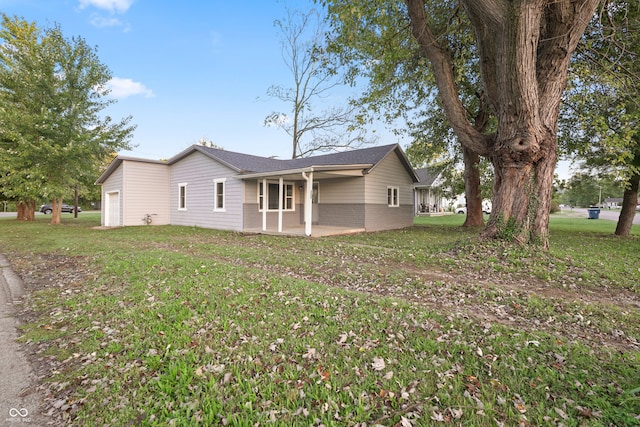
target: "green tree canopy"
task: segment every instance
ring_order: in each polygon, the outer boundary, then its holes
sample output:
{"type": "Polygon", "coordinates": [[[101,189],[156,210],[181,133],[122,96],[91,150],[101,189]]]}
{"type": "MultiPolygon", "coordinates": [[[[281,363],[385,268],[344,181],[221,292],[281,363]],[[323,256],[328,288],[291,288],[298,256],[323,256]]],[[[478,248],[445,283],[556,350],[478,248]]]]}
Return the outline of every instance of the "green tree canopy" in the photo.
{"type": "Polygon", "coordinates": [[[611,1],[604,3],[597,19],[593,19],[583,36],[584,42],[580,45],[572,63],[570,83],[565,95],[561,119],[560,143],[565,153],[582,161],[587,168],[599,172],[605,171],[614,173],[626,183],[623,206],[616,230],[617,235],[629,235],[632,226],[638,195],[638,186],[640,178],[640,87],[637,83],[640,79],[640,6],[637,2],[611,1]]]}
{"type": "MultiPolygon", "coordinates": [[[[0,37],[0,180],[5,194],[18,202],[28,203],[43,198],[51,199],[55,209],[76,185],[91,185],[97,176],[97,170],[111,152],[129,148],[129,141],[135,128],[129,124],[131,116],[116,122],[111,117],[100,115],[114,100],[107,99],[107,84],[111,77],[109,69],[100,62],[95,49],[89,46],[81,37],[65,38],[59,26],[45,29],[38,28],[36,24],[20,18],[3,15],[0,37]]],[[[52,223],[59,223],[59,208],[54,210],[52,223]]]]}

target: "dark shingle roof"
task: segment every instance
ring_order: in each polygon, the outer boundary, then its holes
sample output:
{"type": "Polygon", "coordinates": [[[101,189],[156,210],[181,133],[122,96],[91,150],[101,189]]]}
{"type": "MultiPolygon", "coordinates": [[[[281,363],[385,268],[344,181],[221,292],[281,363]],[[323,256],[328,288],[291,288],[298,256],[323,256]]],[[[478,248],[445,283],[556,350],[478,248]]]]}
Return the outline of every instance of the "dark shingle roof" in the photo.
{"type": "Polygon", "coordinates": [[[414,170],[419,179],[419,185],[431,186],[438,176],[440,175],[441,171],[437,169],[431,168],[422,168],[414,170]]]}
{"type": "Polygon", "coordinates": [[[112,173],[123,160],[132,160],[171,165],[197,151],[227,166],[241,175],[260,174],[267,174],[272,172],[291,171],[318,166],[356,166],[371,169],[391,153],[395,152],[414,182],[418,182],[418,178],[404,153],[398,144],[387,145],[347,151],[316,156],[303,158],[284,160],[264,157],[207,147],[199,145],[193,145],[165,162],[130,158],[118,156],[114,162],[105,170],[96,183],[101,184],[112,173]]]}
{"type": "Polygon", "coordinates": [[[174,163],[196,150],[228,166],[242,174],[272,172],[304,168],[313,166],[376,165],[394,150],[398,150],[399,156],[408,170],[413,170],[401,150],[398,144],[387,145],[346,151],[310,157],[284,160],[263,157],[208,147],[198,145],[194,145],[169,160],[169,164],[174,163]]]}

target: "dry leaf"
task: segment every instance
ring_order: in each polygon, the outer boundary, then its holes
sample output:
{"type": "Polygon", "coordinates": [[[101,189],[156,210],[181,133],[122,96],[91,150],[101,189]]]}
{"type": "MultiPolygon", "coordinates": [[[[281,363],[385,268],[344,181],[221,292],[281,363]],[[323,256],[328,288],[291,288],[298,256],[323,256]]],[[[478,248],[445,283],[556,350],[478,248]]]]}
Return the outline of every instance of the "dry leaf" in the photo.
{"type": "Polygon", "coordinates": [[[374,357],[373,360],[372,364],[372,368],[377,371],[379,371],[384,370],[386,366],[385,362],[383,358],[374,357]]]}

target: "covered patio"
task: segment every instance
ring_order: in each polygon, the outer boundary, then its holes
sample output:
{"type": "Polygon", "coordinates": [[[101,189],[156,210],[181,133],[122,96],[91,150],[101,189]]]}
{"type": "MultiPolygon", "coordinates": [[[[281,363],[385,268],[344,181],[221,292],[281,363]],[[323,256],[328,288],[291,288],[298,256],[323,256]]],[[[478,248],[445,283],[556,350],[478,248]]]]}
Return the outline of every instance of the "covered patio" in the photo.
{"type": "Polygon", "coordinates": [[[317,184],[328,179],[362,177],[366,169],[371,168],[373,164],[350,164],[348,165],[323,165],[296,169],[258,173],[244,174],[237,177],[243,180],[257,180],[258,188],[262,189],[259,198],[259,210],[261,218],[261,227],[246,227],[244,232],[249,233],[270,234],[315,237],[332,235],[356,233],[365,231],[365,228],[354,228],[319,224],[314,216],[318,202],[317,184]],[[286,192],[286,182],[304,182],[300,188],[302,195],[303,221],[299,224],[285,224],[283,216],[289,206],[284,206],[291,195],[286,192]],[[277,205],[276,209],[269,207],[272,199],[266,194],[270,184],[277,181],[277,196],[273,198],[277,205]],[[269,225],[267,218],[269,213],[277,213],[277,226],[269,225]]]}

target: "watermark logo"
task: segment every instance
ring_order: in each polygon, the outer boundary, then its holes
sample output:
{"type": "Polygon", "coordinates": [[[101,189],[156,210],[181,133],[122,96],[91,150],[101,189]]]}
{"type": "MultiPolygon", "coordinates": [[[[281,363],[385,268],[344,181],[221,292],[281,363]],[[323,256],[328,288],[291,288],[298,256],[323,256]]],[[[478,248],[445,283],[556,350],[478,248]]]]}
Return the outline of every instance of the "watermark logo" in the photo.
{"type": "Polygon", "coordinates": [[[5,419],[5,422],[12,423],[30,423],[32,418],[28,418],[29,412],[26,408],[10,408],[8,413],[9,417],[5,419]]]}
{"type": "Polygon", "coordinates": [[[15,417],[20,417],[24,418],[28,416],[28,410],[25,408],[18,409],[14,408],[9,409],[9,413],[10,417],[14,418],[15,417]]]}

